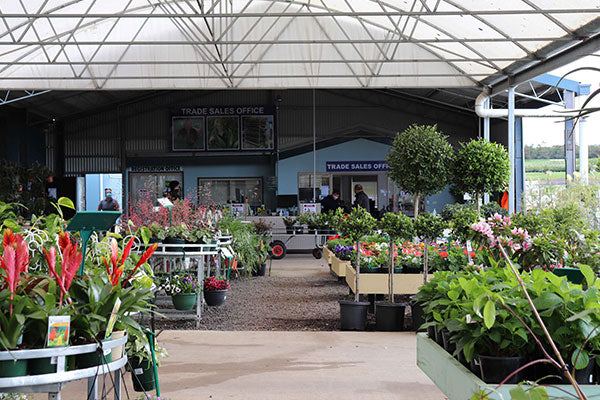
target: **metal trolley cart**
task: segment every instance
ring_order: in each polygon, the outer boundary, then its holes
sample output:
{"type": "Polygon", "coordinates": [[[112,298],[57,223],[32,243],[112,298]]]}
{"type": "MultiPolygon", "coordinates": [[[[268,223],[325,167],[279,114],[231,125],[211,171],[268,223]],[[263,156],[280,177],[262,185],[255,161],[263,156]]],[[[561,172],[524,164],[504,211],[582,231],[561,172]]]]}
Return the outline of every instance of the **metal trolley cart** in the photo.
{"type": "Polygon", "coordinates": [[[168,317],[180,319],[190,319],[196,321],[196,327],[199,328],[204,303],[203,294],[203,287],[202,283],[205,277],[210,276],[210,269],[214,267],[216,275],[222,274],[222,269],[220,260],[222,252],[226,257],[231,251],[229,246],[231,243],[231,237],[224,236],[217,239],[215,243],[207,244],[159,244],[157,250],[152,256],[151,261],[155,273],[171,274],[186,273],[195,273],[200,284],[200,290],[197,294],[195,312],[191,311],[189,312],[160,307],[161,303],[168,302],[168,299],[164,296],[157,296],[158,312],[168,317]]]}
{"type": "Polygon", "coordinates": [[[288,250],[308,250],[312,249],[312,254],[316,259],[320,259],[322,256],[322,248],[327,243],[328,237],[336,233],[319,231],[315,231],[315,233],[295,233],[297,232],[288,233],[285,231],[272,231],[271,236],[272,239],[270,245],[272,249],[271,254],[273,259],[281,259],[285,257],[288,250]]]}

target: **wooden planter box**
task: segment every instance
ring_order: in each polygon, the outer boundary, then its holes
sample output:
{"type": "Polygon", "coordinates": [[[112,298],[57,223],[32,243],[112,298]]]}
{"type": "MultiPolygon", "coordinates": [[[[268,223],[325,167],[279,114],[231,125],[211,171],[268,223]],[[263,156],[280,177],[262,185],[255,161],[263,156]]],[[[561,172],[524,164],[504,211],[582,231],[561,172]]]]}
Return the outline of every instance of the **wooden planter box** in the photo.
{"type": "Polygon", "coordinates": [[[333,253],[329,250],[327,246],[323,246],[323,252],[322,250],[323,256],[323,257],[328,264],[329,265],[333,264],[332,263],[332,258],[334,257],[333,253]]]}
{"type": "Polygon", "coordinates": [[[346,269],[351,265],[350,261],[344,261],[339,259],[334,255],[332,253],[332,257],[331,268],[332,272],[339,277],[345,277],[346,275],[346,269]]]}
{"type": "MultiPolygon", "coordinates": [[[[360,275],[359,292],[362,294],[385,294],[389,293],[389,286],[388,288],[389,276],[387,273],[363,273],[360,275]]],[[[394,276],[394,294],[416,294],[423,283],[423,274],[406,274],[396,273],[394,276]]],[[[347,262],[345,275],[347,283],[353,293],[355,292],[356,270],[347,262]]],[[[428,274],[428,280],[433,278],[433,274],[428,274]]]]}
{"type": "MultiPolygon", "coordinates": [[[[469,399],[480,390],[487,391],[490,400],[511,399],[509,391],[519,385],[506,384],[497,389],[497,384],[487,384],[462,365],[453,357],[434,341],[428,338],[425,333],[417,333],[417,365],[436,385],[450,400],[462,400],[469,399]]],[[[545,387],[550,398],[570,398],[565,392],[574,393],[574,389],[569,385],[554,385],[545,387]]],[[[579,385],[590,400],[600,398],[600,385],[579,385]]],[[[522,387],[527,391],[527,384],[522,387]]]]}

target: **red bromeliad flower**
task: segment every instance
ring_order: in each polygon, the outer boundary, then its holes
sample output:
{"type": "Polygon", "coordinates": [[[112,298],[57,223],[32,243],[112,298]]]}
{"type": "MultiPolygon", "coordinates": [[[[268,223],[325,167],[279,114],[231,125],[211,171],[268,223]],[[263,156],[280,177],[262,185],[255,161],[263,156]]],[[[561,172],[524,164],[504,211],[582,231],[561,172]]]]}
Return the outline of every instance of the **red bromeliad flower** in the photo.
{"type": "MultiPolygon", "coordinates": [[[[123,273],[125,265],[125,262],[129,256],[130,252],[136,238],[132,238],[126,245],[120,258],[118,256],[118,245],[115,239],[111,239],[111,256],[110,260],[112,267],[112,269],[107,260],[103,256],[103,260],[113,288],[118,284],[123,273]]],[[[148,260],[156,250],[158,246],[158,243],[154,243],[143,253],[133,270],[122,283],[121,286],[126,285],[134,275],[140,266],[147,262],[148,260]]]]}
{"type": "Polygon", "coordinates": [[[127,244],[122,254],[121,258],[118,257],[118,246],[117,241],[113,238],[111,241],[111,256],[110,260],[112,265],[112,270],[109,264],[105,257],[103,257],[103,260],[113,288],[114,288],[119,281],[122,275],[124,269],[124,265],[125,261],[129,255],[130,251],[135,239],[133,237],[127,244]]]}
{"type": "Polygon", "coordinates": [[[122,284],[123,286],[129,282],[129,281],[133,276],[139,267],[148,261],[148,260],[156,250],[158,246],[158,243],[154,243],[143,253],[132,272],[129,275],[122,284]]]}
{"type": "Polygon", "coordinates": [[[46,260],[48,264],[50,273],[54,278],[61,291],[59,307],[62,306],[64,295],[67,295],[73,279],[82,262],[83,258],[82,252],[77,248],[77,244],[71,241],[67,233],[62,232],[59,236],[59,244],[62,254],[61,268],[60,273],[56,270],[56,247],[51,247],[49,251],[43,250],[46,260]]]}
{"type": "MultiPolygon", "coordinates": [[[[29,263],[29,247],[20,234],[14,234],[11,229],[6,229],[3,239],[4,252],[0,261],[0,267],[6,271],[6,276],[2,276],[7,283],[11,294],[10,298],[13,299],[19,281],[22,273],[27,271],[27,267],[29,263]]],[[[10,314],[11,316],[13,307],[10,303],[10,314]]]]}
{"type": "Polygon", "coordinates": [[[449,257],[448,256],[448,253],[445,251],[440,251],[439,253],[440,257],[445,258],[449,257]]]}

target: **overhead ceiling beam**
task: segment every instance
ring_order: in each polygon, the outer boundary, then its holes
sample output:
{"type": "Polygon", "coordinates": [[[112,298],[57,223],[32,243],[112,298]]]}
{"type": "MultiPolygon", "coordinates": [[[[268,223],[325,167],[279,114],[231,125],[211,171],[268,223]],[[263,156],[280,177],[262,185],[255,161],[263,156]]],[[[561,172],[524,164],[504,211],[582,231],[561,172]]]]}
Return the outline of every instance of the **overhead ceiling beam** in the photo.
{"type": "Polygon", "coordinates": [[[596,36],[582,43],[572,46],[572,47],[544,60],[537,61],[528,66],[524,67],[522,71],[507,77],[502,78],[497,81],[490,84],[491,90],[491,94],[495,94],[508,89],[508,88],[530,80],[550,71],[556,69],[576,60],[600,51],[600,34],[597,34],[596,36]]]}

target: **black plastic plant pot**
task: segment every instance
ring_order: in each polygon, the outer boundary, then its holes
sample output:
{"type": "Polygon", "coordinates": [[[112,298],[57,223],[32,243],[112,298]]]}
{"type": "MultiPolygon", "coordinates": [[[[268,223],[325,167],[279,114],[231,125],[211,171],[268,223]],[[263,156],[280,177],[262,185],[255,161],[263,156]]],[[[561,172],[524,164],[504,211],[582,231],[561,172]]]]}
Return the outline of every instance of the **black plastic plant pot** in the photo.
{"type": "Polygon", "coordinates": [[[409,274],[415,274],[422,273],[422,267],[419,266],[405,265],[402,268],[402,273],[409,274]]]}
{"type": "Polygon", "coordinates": [[[262,263],[260,267],[258,268],[257,273],[258,276],[265,276],[266,274],[266,263],[262,263]]]}
{"type": "MultiPolygon", "coordinates": [[[[489,383],[497,384],[501,382],[510,374],[525,364],[525,357],[503,357],[481,356],[480,354],[479,358],[481,373],[481,377],[484,382],[489,383]]],[[[523,371],[521,371],[514,375],[505,383],[509,384],[518,384],[522,379],[523,371]]]]}
{"type": "Polygon", "coordinates": [[[128,361],[131,367],[133,387],[136,392],[145,392],[150,391],[155,389],[155,382],[154,375],[153,366],[151,361],[146,359],[141,360],[137,357],[131,357],[128,361]]]}
{"type": "Polygon", "coordinates": [[[462,350],[458,352],[457,359],[461,364],[467,368],[470,368],[469,363],[467,363],[466,359],[462,350]]]}
{"type": "Polygon", "coordinates": [[[435,341],[435,326],[428,326],[427,329],[427,334],[429,338],[435,341]]]}
{"type": "Polygon", "coordinates": [[[291,227],[287,228],[289,227],[286,227],[286,234],[292,234],[294,233],[294,229],[291,227]]]}
{"type": "Polygon", "coordinates": [[[435,326],[435,340],[437,343],[439,345],[443,347],[443,339],[442,335],[441,330],[442,329],[437,326],[435,326]]]}
{"type": "Polygon", "coordinates": [[[421,326],[425,323],[424,312],[423,308],[421,303],[415,302],[413,301],[411,304],[412,327],[412,330],[416,332],[419,331],[420,326],[421,326]]]}
{"type": "Polygon", "coordinates": [[[380,273],[381,271],[381,270],[378,265],[374,267],[360,267],[360,273],[368,274],[373,273],[380,273]]]}
{"type": "Polygon", "coordinates": [[[444,349],[449,353],[452,354],[455,352],[456,348],[456,344],[450,341],[451,336],[449,331],[445,328],[443,328],[441,333],[442,333],[443,345],[444,349]]]}
{"type": "Polygon", "coordinates": [[[212,290],[210,291],[204,290],[204,297],[205,301],[208,306],[220,306],[225,303],[227,292],[227,288],[222,290],[212,290]]]}
{"type": "Polygon", "coordinates": [[[476,358],[472,360],[471,360],[469,364],[469,368],[473,374],[474,373],[477,377],[481,378],[481,370],[479,360],[480,359],[476,358]]]}
{"type": "Polygon", "coordinates": [[[404,324],[405,304],[399,303],[375,302],[376,310],[376,331],[400,331],[404,330],[404,324]]]}
{"type": "MultiPolygon", "coordinates": [[[[163,240],[164,245],[165,244],[180,244],[182,245],[186,243],[185,239],[177,238],[172,238],[168,237],[163,240]]],[[[183,247],[172,247],[168,246],[170,247],[165,247],[165,251],[170,252],[183,252],[183,247]]]]}
{"type": "Polygon", "coordinates": [[[340,330],[355,330],[362,331],[366,329],[367,313],[370,302],[358,302],[346,300],[339,300],[340,308],[340,330]]]}
{"type": "MultiPolygon", "coordinates": [[[[569,381],[557,367],[547,363],[540,363],[535,365],[535,373],[534,378],[544,384],[569,384],[569,381]]],[[[589,385],[594,383],[597,379],[597,375],[594,371],[596,367],[595,356],[590,356],[588,365],[582,369],[575,370],[574,377],[577,383],[589,385]]],[[[571,366],[568,365],[569,371],[573,370],[571,366]]]]}

